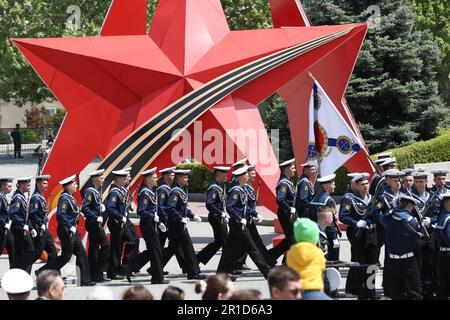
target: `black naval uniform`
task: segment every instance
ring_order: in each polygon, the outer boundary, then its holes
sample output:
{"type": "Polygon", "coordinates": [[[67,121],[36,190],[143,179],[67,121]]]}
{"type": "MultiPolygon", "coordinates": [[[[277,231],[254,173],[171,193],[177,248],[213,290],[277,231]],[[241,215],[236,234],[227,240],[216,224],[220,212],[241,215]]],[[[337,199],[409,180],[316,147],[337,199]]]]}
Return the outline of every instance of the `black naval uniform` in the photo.
{"type": "Polygon", "coordinates": [[[436,239],[437,261],[439,273],[439,284],[437,294],[437,298],[440,300],[447,300],[450,296],[450,212],[441,211],[438,217],[436,227],[436,239]]]}
{"type": "Polygon", "coordinates": [[[10,217],[9,212],[9,206],[8,201],[5,195],[0,191],[0,255],[2,254],[5,246],[8,252],[9,263],[10,269],[15,267],[15,247],[14,238],[12,233],[10,229],[11,225],[10,217]],[[7,226],[7,225],[9,225],[9,230],[7,226]]]}
{"type": "MultiPolygon", "coordinates": [[[[128,206],[126,206],[125,212],[126,222],[124,226],[125,232],[130,235],[130,238],[123,243],[126,245],[121,247],[124,252],[130,252],[130,254],[123,254],[123,258],[121,264],[120,273],[123,274],[123,265],[129,265],[129,258],[133,256],[133,258],[137,256],[139,252],[139,236],[135,227],[135,226],[132,222],[129,217],[129,212],[131,212],[134,205],[131,198],[131,201],[128,206]]],[[[126,186],[121,188],[126,200],[127,199],[130,191],[126,186]]],[[[122,257],[122,251],[120,255],[122,257]]]]}
{"type": "Polygon", "coordinates": [[[88,258],[84,247],[82,241],[79,231],[77,229],[74,233],[70,230],[73,226],[76,230],[76,225],[78,224],[79,208],[75,199],[71,194],[66,191],[64,191],[59,198],[57,208],[57,220],[58,224],[57,231],[57,235],[61,242],[61,254],[55,259],[49,262],[39,269],[37,273],[41,271],[50,269],[59,271],[63,267],[69,262],[73,254],[76,256],[76,265],[80,268],[81,276],[81,285],[88,285],[92,284],[88,258]]]}
{"type": "Polygon", "coordinates": [[[258,248],[254,242],[250,233],[246,225],[241,224],[242,219],[250,220],[247,211],[248,205],[248,197],[246,192],[241,185],[231,188],[227,197],[226,205],[230,218],[229,224],[230,232],[221,257],[218,267],[217,272],[231,273],[233,270],[233,258],[241,252],[241,246],[243,246],[245,250],[266,279],[269,271],[271,267],[266,262],[258,248]]]}
{"type": "Polygon", "coordinates": [[[111,253],[108,268],[108,277],[112,279],[117,279],[121,264],[120,263],[123,244],[125,243],[124,260],[129,261],[133,260],[136,255],[138,250],[136,240],[127,223],[128,220],[125,214],[127,198],[122,188],[119,187],[113,184],[107,197],[105,205],[108,213],[108,220],[107,224],[110,232],[111,253]]]}
{"type": "Polygon", "coordinates": [[[46,216],[48,212],[48,207],[45,199],[41,193],[37,189],[30,198],[29,211],[29,216],[31,224],[37,232],[37,236],[33,238],[33,242],[35,247],[35,254],[34,261],[40,258],[44,249],[48,254],[47,261],[53,261],[57,256],[57,252],[54,243],[52,234],[49,232],[47,227],[48,219],[46,216]]]}
{"type": "Polygon", "coordinates": [[[296,215],[291,213],[291,208],[294,207],[294,201],[295,189],[293,185],[292,181],[283,175],[280,179],[276,187],[276,198],[278,206],[277,215],[285,236],[285,238],[275,247],[269,250],[269,254],[276,260],[285,252],[289,249],[294,242],[293,229],[293,215],[296,217],[296,215]]]}
{"type": "MultiPolygon", "coordinates": [[[[339,213],[339,217],[340,221],[347,225],[347,229],[346,233],[351,245],[351,253],[352,261],[362,264],[376,264],[378,261],[378,255],[376,225],[370,217],[366,217],[367,226],[359,232],[359,236],[357,239],[356,234],[358,229],[357,224],[366,212],[368,205],[372,199],[370,193],[365,199],[358,193],[350,193],[345,194],[341,201],[339,213]]],[[[373,298],[375,295],[375,288],[368,289],[366,285],[368,277],[371,275],[367,273],[367,267],[358,267],[356,268],[350,268],[347,279],[346,286],[346,292],[357,295],[361,299],[373,298]]]]}
{"type": "Polygon", "coordinates": [[[177,252],[178,248],[181,248],[184,258],[184,265],[188,279],[196,278],[200,273],[199,265],[192,242],[190,235],[185,223],[182,222],[182,219],[193,219],[194,215],[188,207],[187,209],[188,195],[179,185],[175,184],[172,189],[171,189],[167,203],[168,224],[169,234],[169,246],[163,250],[163,266],[165,266],[172,256],[177,252]]]}
{"type": "Polygon", "coordinates": [[[91,273],[91,275],[94,281],[103,281],[103,272],[106,272],[108,268],[108,261],[110,257],[111,248],[104,229],[105,221],[101,222],[98,221],[99,216],[103,219],[102,215],[105,210],[103,205],[101,192],[93,187],[90,187],[85,190],[84,197],[82,204],[82,211],[86,217],[85,226],[88,233],[89,242],[88,257],[91,273]]]}
{"type": "Polygon", "coordinates": [[[150,268],[152,277],[151,282],[153,284],[157,284],[162,283],[164,279],[162,261],[162,252],[159,239],[158,222],[159,216],[157,212],[157,197],[154,191],[147,186],[143,185],[138,195],[138,202],[137,213],[140,217],[140,226],[141,232],[146,244],[146,250],[138,255],[135,260],[130,262],[130,269],[135,270],[136,268],[135,263],[142,265],[144,260],[146,264],[150,260],[151,267],[150,268]]]}
{"type": "Polygon", "coordinates": [[[35,249],[31,235],[32,226],[28,218],[28,205],[25,196],[17,189],[11,200],[11,203],[9,208],[10,216],[12,221],[11,230],[14,235],[16,267],[22,269],[30,274],[33,262],[34,262],[35,249]],[[27,232],[23,227],[28,226],[29,230],[27,232]]]}
{"type": "Polygon", "coordinates": [[[295,205],[298,216],[302,218],[308,217],[308,213],[310,205],[310,203],[314,197],[314,190],[312,182],[305,176],[307,175],[302,175],[299,179],[297,187],[297,192],[296,201],[295,205]]]}
{"type": "Polygon", "coordinates": [[[394,209],[383,216],[380,212],[374,211],[372,216],[374,220],[380,223],[384,226],[386,246],[386,255],[385,260],[384,279],[387,283],[389,291],[386,295],[395,300],[417,300],[422,299],[419,270],[414,253],[418,251],[423,244],[418,233],[420,229],[417,220],[411,216],[411,213],[406,209],[394,209]]]}
{"type": "Polygon", "coordinates": [[[206,202],[206,207],[209,211],[208,216],[208,220],[213,230],[214,237],[214,241],[210,243],[197,254],[198,261],[206,265],[210,260],[224,245],[228,236],[228,232],[226,220],[222,215],[225,211],[224,209],[225,193],[218,182],[214,181],[207,189],[206,202]]]}

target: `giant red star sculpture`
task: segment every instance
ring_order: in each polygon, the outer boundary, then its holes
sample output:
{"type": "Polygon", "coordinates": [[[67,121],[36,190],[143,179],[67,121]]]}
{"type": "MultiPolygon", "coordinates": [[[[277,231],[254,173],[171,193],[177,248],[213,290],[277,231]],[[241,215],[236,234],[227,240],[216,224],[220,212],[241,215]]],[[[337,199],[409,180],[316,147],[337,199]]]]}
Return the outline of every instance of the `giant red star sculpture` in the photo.
{"type": "MultiPolygon", "coordinates": [[[[194,121],[202,120],[202,131],[213,128],[219,129],[238,151],[232,160],[219,163],[204,163],[209,168],[217,164],[230,164],[241,155],[247,155],[256,168],[261,181],[260,202],[272,211],[276,210],[274,188],[279,176],[278,165],[271,147],[265,158],[249,150],[256,147],[230,135],[228,129],[265,129],[255,105],[341,48],[333,60],[336,65],[353,65],[367,29],[366,24],[313,27],[303,27],[256,30],[230,31],[219,0],[160,0],[147,34],[146,27],[146,0],[129,1],[114,0],[99,36],[78,38],[34,39],[13,39],[16,45],[68,112],[43,171],[53,176],[49,189],[55,189],[59,180],[75,172],[79,172],[98,155],[105,159],[102,164],[108,174],[113,170],[132,165],[133,183],[142,171],[151,166],[165,167],[173,164],[171,153],[176,143],[171,135],[176,129],[195,131],[194,121]]],[[[343,75],[335,74],[340,86],[349,80],[348,67],[343,75]]],[[[297,105],[301,118],[307,119],[307,105],[297,105]]],[[[271,144],[265,135],[259,138],[258,145],[266,147],[271,144]]],[[[291,119],[291,133],[298,134],[296,119],[291,119]]],[[[224,154],[232,152],[224,143],[224,154]]],[[[199,147],[205,147],[205,141],[199,147]]]]}

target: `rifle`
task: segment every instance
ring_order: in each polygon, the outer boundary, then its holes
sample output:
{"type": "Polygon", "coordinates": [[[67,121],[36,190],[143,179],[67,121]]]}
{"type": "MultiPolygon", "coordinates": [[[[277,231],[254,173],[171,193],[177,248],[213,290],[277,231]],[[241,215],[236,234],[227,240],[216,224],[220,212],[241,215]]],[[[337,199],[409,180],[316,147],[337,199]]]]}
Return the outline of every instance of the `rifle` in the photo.
{"type": "MultiPolygon", "coordinates": [[[[375,208],[376,202],[377,202],[380,195],[385,178],[383,175],[379,180],[376,186],[374,194],[369,204],[368,205],[364,214],[361,218],[361,220],[366,220],[372,213],[375,208]]],[[[360,238],[362,234],[362,228],[358,228],[355,233],[355,238],[360,238]]]]}
{"type": "MultiPolygon", "coordinates": [[[[293,204],[292,204],[295,209],[296,206],[296,202],[298,187],[298,183],[297,181],[295,188],[293,202],[293,204]]],[[[293,219],[295,212],[294,214],[290,214],[290,219],[291,223],[295,222],[293,220],[295,219],[293,219]]]]}
{"type": "MultiPolygon", "coordinates": [[[[224,186],[223,193],[224,191],[223,201],[223,206],[225,212],[226,210],[226,203],[227,193],[226,186],[226,182],[225,181],[224,186]]],[[[223,216],[221,219],[221,224],[224,224],[225,220],[225,219],[223,216]]]]}
{"type": "Polygon", "coordinates": [[[423,216],[428,216],[429,210],[430,210],[435,198],[437,198],[440,196],[435,192],[433,192],[430,190],[427,191],[432,195],[431,197],[426,203],[424,207],[421,211],[422,214],[423,212],[423,216]]]}
{"type": "MultiPolygon", "coordinates": [[[[52,196],[53,191],[52,193],[51,191],[48,199],[46,202],[46,205],[44,217],[43,222],[46,225],[48,223],[48,219],[49,211],[48,203],[50,200],[52,196]]],[[[43,232],[42,228],[41,227],[40,234],[42,237],[43,232]]]]}
{"type": "MultiPolygon", "coordinates": [[[[259,180],[257,189],[255,195],[255,201],[252,209],[255,211],[256,211],[256,205],[259,198],[259,193],[261,184],[261,180],[259,180]]],[[[250,220],[253,220],[253,217],[250,217],[250,220]]]]}
{"type": "MultiPolygon", "coordinates": [[[[29,216],[29,206],[30,192],[32,191],[28,191],[27,194],[26,202],[24,206],[25,214],[25,218],[24,223],[27,224],[29,216]]],[[[24,231],[24,236],[26,236],[27,232],[28,231],[24,231]]]]}
{"type": "MultiPolygon", "coordinates": [[[[414,206],[414,210],[416,213],[418,220],[419,226],[426,241],[430,239],[430,235],[428,231],[424,225],[423,224],[423,217],[422,213],[416,204],[414,206]]],[[[399,180],[401,184],[406,191],[410,197],[413,197],[411,192],[405,187],[404,183],[400,181],[400,177],[399,180]]]]}

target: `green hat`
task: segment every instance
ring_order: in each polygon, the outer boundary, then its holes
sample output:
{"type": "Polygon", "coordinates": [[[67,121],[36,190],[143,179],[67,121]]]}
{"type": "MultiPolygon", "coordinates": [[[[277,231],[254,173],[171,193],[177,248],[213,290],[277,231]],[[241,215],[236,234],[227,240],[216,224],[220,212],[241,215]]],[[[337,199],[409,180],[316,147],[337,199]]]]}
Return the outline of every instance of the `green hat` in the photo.
{"type": "Polygon", "coordinates": [[[296,242],[308,242],[315,245],[319,239],[319,229],[317,224],[313,221],[308,218],[300,218],[295,221],[293,225],[294,231],[294,235],[296,242]]]}

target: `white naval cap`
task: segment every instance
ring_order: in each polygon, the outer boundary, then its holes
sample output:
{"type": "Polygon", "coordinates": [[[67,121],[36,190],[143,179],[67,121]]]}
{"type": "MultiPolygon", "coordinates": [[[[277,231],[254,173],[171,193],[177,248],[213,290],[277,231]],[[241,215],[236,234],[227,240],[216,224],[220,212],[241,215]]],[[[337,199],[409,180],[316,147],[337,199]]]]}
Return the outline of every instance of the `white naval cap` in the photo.
{"type": "Polygon", "coordinates": [[[369,178],[370,174],[366,172],[362,173],[360,173],[355,176],[352,178],[352,182],[356,182],[356,183],[361,181],[366,180],[369,178]]]}
{"type": "Polygon", "coordinates": [[[177,167],[167,167],[169,168],[165,168],[159,171],[160,173],[165,174],[173,173],[176,168],[177,167]]]}
{"type": "Polygon", "coordinates": [[[93,177],[102,175],[104,173],[105,169],[98,169],[100,170],[96,170],[89,173],[89,176],[93,177]]]}
{"type": "Polygon", "coordinates": [[[450,172],[446,170],[434,170],[430,172],[435,176],[445,176],[450,172]]]}
{"type": "Polygon", "coordinates": [[[154,167],[141,173],[142,176],[152,175],[156,173],[157,169],[157,167],[154,167]]]}
{"type": "Polygon", "coordinates": [[[46,181],[50,179],[52,177],[49,175],[38,175],[40,176],[36,176],[35,179],[37,181],[46,181]]]}
{"type": "Polygon", "coordinates": [[[233,164],[233,167],[236,168],[236,167],[241,165],[245,165],[247,161],[247,158],[242,158],[244,159],[239,160],[233,164]]]}
{"type": "Polygon", "coordinates": [[[279,164],[279,167],[283,168],[284,167],[290,166],[291,165],[295,162],[295,158],[282,162],[283,163],[279,164]]]}
{"type": "Polygon", "coordinates": [[[348,173],[347,176],[347,177],[351,178],[355,178],[354,177],[359,175],[362,173],[356,172],[352,173],[348,173]]]}
{"type": "Polygon", "coordinates": [[[63,185],[64,186],[74,182],[76,177],[75,173],[74,175],[71,176],[64,179],[59,182],[59,184],[63,185]]]}
{"type": "Polygon", "coordinates": [[[189,169],[174,169],[174,173],[177,175],[187,175],[192,171],[189,169]]]}
{"type": "Polygon", "coordinates": [[[13,178],[11,177],[0,177],[0,182],[12,182],[13,180],[13,178]]]}
{"type": "Polygon", "coordinates": [[[254,171],[256,169],[256,165],[254,164],[249,164],[248,166],[248,170],[246,171],[254,171]]]}
{"type": "Polygon", "coordinates": [[[424,179],[428,179],[428,173],[421,171],[417,171],[413,173],[412,174],[413,178],[417,180],[424,179]]]}
{"type": "Polygon", "coordinates": [[[317,167],[317,165],[313,162],[308,162],[301,164],[301,167],[307,168],[308,167],[317,167]]]}
{"type": "Polygon", "coordinates": [[[336,176],[337,175],[333,173],[333,174],[328,175],[317,179],[318,182],[323,184],[332,182],[332,180],[333,182],[336,176]]]}
{"type": "Polygon", "coordinates": [[[222,166],[216,166],[214,167],[213,167],[215,172],[224,172],[224,173],[228,172],[231,168],[232,167],[222,166]]]}
{"type": "Polygon", "coordinates": [[[391,169],[384,171],[382,175],[389,178],[400,177],[404,176],[405,174],[404,172],[400,171],[397,169],[391,169]]]}
{"type": "Polygon", "coordinates": [[[382,164],[385,160],[386,162],[386,158],[380,158],[382,159],[378,159],[374,161],[378,166],[381,166],[381,162],[382,164]]]}
{"type": "Polygon", "coordinates": [[[243,166],[245,167],[242,167],[232,172],[233,175],[235,176],[239,176],[244,174],[248,172],[248,166],[246,165],[243,166]]]}
{"type": "Polygon", "coordinates": [[[34,284],[32,279],[30,275],[25,271],[21,269],[14,268],[7,271],[3,276],[1,280],[1,286],[7,293],[12,294],[18,294],[25,293],[29,291],[33,288],[34,284]]]}
{"type": "Polygon", "coordinates": [[[416,172],[416,170],[412,168],[408,168],[400,170],[405,173],[405,175],[409,176],[416,172]]]}
{"type": "Polygon", "coordinates": [[[379,160],[389,158],[392,156],[392,152],[383,152],[385,153],[381,153],[377,155],[377,159],[379,160]]]}
{"type": "Polygon", "coordinates": [[[384,166],[396,163],[396,158],[394,157],[390,158],[388,158],[383,162],[379,165],[384,166]]]}
{"type": "Polygon", "coordinates": [[[129,171],[122,170],[118,170],[116,171],[112,171],[112,174],[115,176],[120,176],[124,177],[128,176],[129,172],[129,171]]]}
{"type": "Polygon", "coordinates": [[[415,167],[416,172],[425,172],[426,171],[425,168],[421,167],[417,167],[416,169],[415,167]]]}
{"type": "Polygon", "coordinates": [[[121,170],[124,171],[130,172],[132,169],[132,167],[128,167],[121,170]]]}
{"type": "Polygon", "coordinates": [[[27,177],[23,177],[17,178],[17,181],[18,183],[31,182],[31,179],[34,177],[29,176],[27,177]]]}

